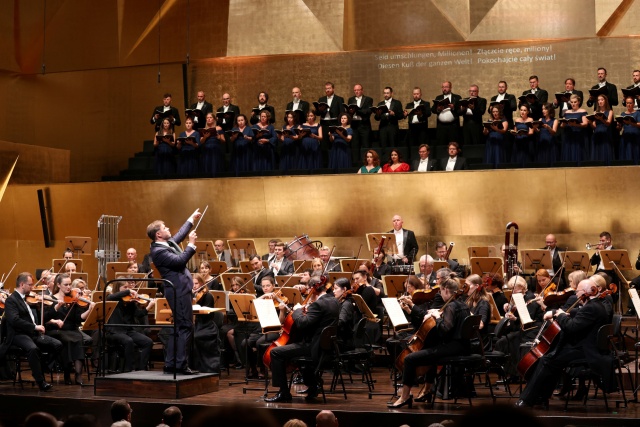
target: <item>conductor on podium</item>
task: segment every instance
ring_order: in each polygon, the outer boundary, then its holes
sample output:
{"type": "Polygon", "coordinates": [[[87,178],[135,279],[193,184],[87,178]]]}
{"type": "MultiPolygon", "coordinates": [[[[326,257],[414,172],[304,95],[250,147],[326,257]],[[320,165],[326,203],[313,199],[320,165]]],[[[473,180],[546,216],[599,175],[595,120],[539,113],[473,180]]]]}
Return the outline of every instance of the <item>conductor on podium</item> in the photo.
{"type": "Polygon", "coordinates": [[[187,267],[188,260],[195,254],[197,236],[194,230],[189,233],[195,222],[202,215],[197,208],[176,234],[173,238],[170,231],[161,220],[157,220],[148,225],[147,234],[152,241],[150,253],[156,267],[163,279],[169,280],[174,286],[165,286],[165,295],[173,314],[174,326],[177,331],[177,348],[174,350],[174,340],[170,339],[166,349],[164,371],[168,373],[176,372],[186,374],[196,374],[187,366],[188,354],[188,346],[193,334],[193,322],[192,299],[193,279],[187,267]],[[184,252],[178,244],[187,237],[187,233],[189,242],[184,252]]]}

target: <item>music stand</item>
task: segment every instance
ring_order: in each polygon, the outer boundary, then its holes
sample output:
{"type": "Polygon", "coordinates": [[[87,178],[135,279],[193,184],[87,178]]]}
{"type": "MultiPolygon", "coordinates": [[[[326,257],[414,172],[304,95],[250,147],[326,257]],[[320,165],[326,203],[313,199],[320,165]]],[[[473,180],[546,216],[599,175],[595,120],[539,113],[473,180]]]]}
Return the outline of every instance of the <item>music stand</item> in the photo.
{"type": "MultiPolygon", "coordinates": [[[[251,263],[247,260],[243,261],[240,261],[239,265],[241,273],[249,273],[253,271],[253,269],[250,264],[251,263]]],[[[262,264],[264,268],[269,268],[269,266],[268,261],[264,260],[262,260],[262,264]]]]}
{"type": "Polygon", "coordinates": [[[530,269],[535,272],[539,269],[548,269],[552,268],[551,252],[546,249],[530,249],[526,250],[521,250],[521,257],[523,261],[523,267],[526,271],[526,269],[530,269]]]}
{"type": "Polygon", "coordinates": [[[231,254],[232,259],[236,261],[235,265],[239,265],[239,261],[248,260],[249,256],[257,254],[255,244],[253,239],[236,239],[234,240],[230,240],[229,239],[227,243],[231,254]]]}
{"type": "Polygon", "coordinates": [[[468,252],[469,258],[480,257],[498,257],[497,250],[494,246],[468,246],[468,252]]]}
{"type": "Polygon", "coordinates": [[[222,308],[228,310],[230,309],[229,304],[228,293],[224,291],[216,291],[212,290],[208,292],[210,292],[213,298],[214,302],[214,308],[222,308]]]}
{"type": "Polygon", "coordinates": [[[139,295],[148,295],[150,299],[151,298],[155,298],[158,290],[155,288],[148,288],[142,287],[136,290],[139,295]]]}
{"type": "Polygon", "coordinates": [[[239,322],[252,322],[254,323],[259,322],[255,308],[254,304],[252,302],[256,297],[252,294],[230,294],[229,297],[230,302],[237,316],[239,322]]]}
{"type": "Polygon", "coordinates": [[[293,260],[294,270],[295,271],[300,271],[308,269],[312,269],[312,260],[293,260]],[[299,266],[303,265],[302,266],[302,267],[299,266]]]}
{"type": "Polygon", "coordinates": [[[586,273],[588,273],[590,266],[590,258],[587,252],[583,251],[565,251],[564,254],[563,262],[565,270],[567,273],[580,270],[586,273]]]}
{"type": "Polygon", "coordinates": [[[91,301],[96,303],[104,301],[103,300],[103,292],[101,291],[93,291],[91,295],[91,301]]]}
{"type": "Polygon", "coordinates": [[[347,279],[350,284],[352,277],[352,273],[350,272],[329,272],[329,282],[331,283],[335,283],[335,281],[341,278],[343,278],[347,279]]]}
{"type": "Polygon", "coordinates": [[[89,286],[88,277],[88,273],[81,273],[77,272],[75,273],[71,273],[70,276],[72,282],[77,279],[80,279],[86,283],[87,287],[89,286]]]}
{"type": "Polygon", "coordinates": [[[631,263],[626,249],[622,249],[618,250],[601,250],[600,255],[604,266],[611,265],[611,263],[615,263],[615,264],[619,270],[632,270],[631,263]]]}
{"type": "Polygon", "coordinates": [[[359,294],[354,293],[352,296],[353,299],[361,313],[368,321],[379,323],[381,319],[378,318],[376,314],[373,313],[364,300],[359,294]]]}
{"type": "Polygon", "coordinates": [[[117,272],[123,273],[121,272],[127,273],[127,269],[129,264],[128,262],[106,262],[107,281],[115,280],[116,276],[117,272]]]}
{"type": "Polygon", "coordinates": [[[156,300],[155,311],[155,323],[159,325],[166,325],[173,324],[173,318],[172,311],[170,307],[166,298],[159,298],[156,300]]]}
{"type": "Polygon", "coordinates": [[[392,231],[392,233],[367,233],[366,236],[368,247],[369,252],[373,252],[375,250],[379,247],[383,237],[385,238],[382,247],[387,255],[396,254],[398,252],[396,243],[395,239],[395,235],[392,231]]]}
{"type": "Polygon", "coordinates": [[[118,301],[107,301],[105,309],[105,316],[103,319],[103,310],[102,305],[105,304],[101,301],[96,303],[94,306],[89,308],[89,312],[82,326],[83,331],[95,330],[99,328],[100,323],[104,324],[107,323],[118,303],[118,301]]]}
{"type": "Polygon", "coordinates": [[[91,237],[68,236],[64,238],[68,245],[68,246],[74,253],[76,257],[83,255],[91,255],[91,244],[92,240],[91,237]]]}
{"type": "Polygon", "coordinates": [[[398,301],[396,297],[390,298],[382,298],[381,300],[390,320],[392,325],[395,332],[399,332],[412,329],[412,326],[409,320],[407,320],[405,313],[400,306],[398,301]]]}
{"type": "Polygon", "coordinates": [[[294,306],[297,304],[302,304],[302,297],[301,293],[297,288],[289,287],[282,287],[279,291],[288,299],[289,305],[293,305],[294,306]]]}
{"type": "Polygon", "coordinates": [[[83,272],[82,266],[83,268],[83,260],[74,258],[72,259],[66,259],[53,259],[52,264],[54,273],[65,273],[64,269],[66,264],[72,262],[76,265],[76,272],[83,272]]]}
{"type": "Polygon", "coordinates": [[[490,323],[493,324],[498,324],[502,318],[496,304],[492,294],[492,292],[488,292],[487,294],[491,297],[488,299],[491,310],[490,323]]]}
{"type": "Polygon", "coordinates": [[[280,322],[278,312],[274,304],[273,300],[265,299],[254,299],[252,305],[255,309],[261,328],[263,334],[271,332],[277,332],[281,330],[282,326],[280,322]]]}
{"type": "Polygon", "coordinates": [[[195,257],[200,261],[205,261],[218,260],[215,250],[213,241],[198,241],[195,243],[196,249],[195,257]]]}
{"type": "Polygon", "coordinates": [[[386,288],[386,293],[388,297],[392,298],[396,298],[402,295],[405,291],[405,282],[409,275],[385,275],[381,277],[383,282],[386,288]]]}
{"type": "Polygon", "coordinates": [[[442,268],[449,268],[449,263],[446,261],[434,261],[433,267],[433,271],[437,271],[436,272],[442,268]]]}
{"type": "Polygon", "coordinates": [[[136,279],[141,279],[146,278],[146,273],[140,273],[120,272],[115,272],[115,279],[129,279],[133,280],[136,279]]]}
{"type": "Polygon", "coordinates": [[[232,292],[232,285],[231,281],[233,277],[238,276],[244,281],[245,285],[244,289],[249,293],[255,294],[256,293],[254,285],[253,278],[250,274],[246,273],[224,273],[220,275],[222,285],[225,291],[232,292]]]}
{"type": "Polygon", "coordinates": [[[294,286],[300,283],[301,277],[302,276],[292,275],[286,275],[284,276],[275,276],[276,284],[279,288],[285,287],[289,288],[294,286]]]}
{"type": "Polygon", "coordinates": [[[485,274],[491,274],[502,273],[503,269],[503,259],[500,257],[470,257],[471,270],[471,274],[477,274],[481,276],[481,277],[485,274]]]}
{"type": "Polygon", "coordinates": [[[369,260],[365,259],[355,259],[352,258],[348,259],[341,259],[340,261],[341,269],[343,272],[347,272],[351,273],[355,272],[357,267],[369,260]]]}

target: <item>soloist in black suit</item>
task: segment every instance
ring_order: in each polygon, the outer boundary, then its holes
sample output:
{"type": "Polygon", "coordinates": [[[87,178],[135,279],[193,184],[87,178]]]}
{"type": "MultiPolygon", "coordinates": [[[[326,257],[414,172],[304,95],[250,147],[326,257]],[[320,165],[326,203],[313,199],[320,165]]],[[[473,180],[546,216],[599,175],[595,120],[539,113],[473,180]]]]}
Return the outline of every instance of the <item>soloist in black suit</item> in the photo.
{"type": "Polygon", "coordinates": [[[172,311],[174,319],[174,324],[178,334],[177,340],[176,357],[174,361],[174,350],[173,339],[169,339],[165,353],[165,367],[181,370],[187,367],[189,345],[193,332],[193,322],[192,299],[193,279],[187,267],[188,260],[195,254],[195,249],[189,244],[182,253],[178,245],[187,236],[193,225],[190,221],[187,221],[169,241],[170,246],[154,241],[151,245],[150,254],[156,267],[162,278],[170,281],[174,287],[165,284],[165,296],[172,311]]]}
{"type": "MultiPolygon", "coordinates": [[[[172,106],[170,106],[169,110],[163,114],[174,116],[172,121],[170,116],[169,118],[173,126],[180,126],[181,122],[180,115],[178,109],[172,106]]],[[[157,132],[160,128],[163,120],[162,116],[158,119],[155,118],[156,111],[164,111],[164,105],[160,105],[162,106],[155,107],[150,120],[150,123],[155,125],[155,129],[157,132]]]]}
{"type": "Polygon", "coordinates": [[[50,360],[53,361],[62,348],[62,343],[58,340],[47,335],[41,334],[35,330],[36,325],[39,321],[38,312],[32,308],[27,306],[21,294],[15,289],[5,302],[5,309],[2,320],[2,328],[6,335],[3,343],[0,347],[0,357],[2,359],[11,345],[15,346],[23,350],[25,354],[32,372],[33,379],[40,385],[44,383],[44,378],[40,356],[40,350],[45,351],[49,353],[50,360]],[[29,311],[33,314],[34,320],[32,320],[29,311]]]}
{"type": "Polygon", "coordinates": [[[408,125],[407,142],[407,147],[416,146],[428,143],[428,118],[432,115],[430,103],[421,99],[419,105],[423,106],[424,110],[423,114],[419,115],[414,110],[415,106],[415,102],[413,101],[406,104],[405,108],[409,113],[407,116],[408,125]],[[417,122],[414,124],[414,117],[417,117],[417,122]]]}
{"type": "MultiPolygon", "coordinates": [[[[306,314],[300,309],[293,311],[294,324],[292,329],[296,331],[296,336],[301,338],[296,342],[290,343],[284,346],[274,348],[271,352],[271,368],[274,387],[279,387],[282,394],[289,395],[286,370],[287,361],[297,356],[311,356],[316,362],[320,358],[320,339],[323,328],[330,326],[337,326],[340,310],[340,306],[337,299],[324,293],[313,303],[308,306],[306,314]]],[[[308,386],[310,390],[315,390],[317,386],[316,379],[313,371],[314,367],[309,366],[303,373],[304,384],[308,386]]]]}
{"type": "MultiPolygon", "coordinates": [[[[360,157],[360,151],[362,147],[369,147],[370,145],[371,124],[370,117],[373,104],[373,98],[363,95],[360,101],[359,111],[357,114],[355,120],[352,115],[351,126],[353,130],[353,136],[351,141],[352,157],[353,164],[358,164],[362,160],[360,157]]],[[[357,101],[355,96],[349,98],[347,104],[350,105],[357,105],[357,101]]]]}
{"type": "MultiPolygon", "coordinates": [[[[399,130],[398,121],[404,118],[404,116],[401,102],[395,99],[391,98],[389,112],[384,114],[377,114],[374,116],[375,120],[380,122],[379,127],[379,132],[380,146],[384,148],[395,147],[397,144],[397,137],[399,130]],[[389,114],[392,110],[394,114],[389,114]]],[[[380,101],[377,106],[382,106],[386,105],[385,101],[380,101]]]]}
{"type": "MultiPolygon", "coordinates": [[[[204,101],[202,107],[199,111],[199,113],[196,113],[197,120],[196,122],[194,118],[194,129],[204,128],[206,124],[206,117],[208,113],[213,113],[213,107],[211,103],[204,101]]],[[[190,108],[192,110],[197,110],[197,103],[193,103],[190,108]]]]}

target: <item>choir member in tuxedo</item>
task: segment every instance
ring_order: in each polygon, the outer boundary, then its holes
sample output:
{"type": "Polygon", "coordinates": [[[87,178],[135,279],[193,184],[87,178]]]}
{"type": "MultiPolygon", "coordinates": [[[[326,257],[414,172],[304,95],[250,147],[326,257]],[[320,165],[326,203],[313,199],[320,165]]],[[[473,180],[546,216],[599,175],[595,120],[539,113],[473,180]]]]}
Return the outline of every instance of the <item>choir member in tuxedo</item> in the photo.
{"type": "Polygon", "coordinates": [[[566,111],[571,109],[571,106],[569,102],[569,97],[573,94],[578,95],[581,101],[580,104],[581,105],[584,98],[583,92],[575,89],[575,79],[571,78],[567,78],[565,81],[565,93],[568,95],[565,102],[558,103],[556,98],[553,103],[554,107],[559,109],[559,117],[563,118],[566,111]]]}
{"type": "Polygon", "coordinates": [[[403,114],[408,121],[407,144],[406,144],[409,149],[416,146],[420,146],[428,143],[428,119],[431,115],[431,107],[429,102],[423,100],[421,90],[419,87],[415,87],[412,92],[413,101],[406,104],[403,114]]]}
{"type": "MultiPolygon", "coordinates": [[[[273,398],[265,398],[265,401],[272,403],[291,402],[292,398],[289,388],[286,369],[287,363],[291,358],[302,356],[311,356],[315,362],[320,360],[320,341],[322,330],[329,326],[337,326],[340,312],[340,305],[334,297],[327,295],[320,279],[313,277],[309,283],[317,297],[314,302],[308,305],[306,311],[297,308],[292,315],[295,329],[299,338],[292,340],[287,345],[274,348],[271,352],[271,366],[273,383],[273,387],[279,387],[279,391],[273,398]]],[[[304,384],[308,386],[306,400],[313,401],[318,395],[317,380],[314,370],[316,364],[309,364],[303,372],[304,384]]]]}
{"type": "Polygon", "coordinates": [[[430,156],[430,147],[426,144],[421,144],[418,150],[419,159],[413,160],[411,169],[412,171],[421,172],[435,171],[439,169],[439,161],[436,159],[430,156]]]}
{"type": "Polygon", "coordinates": [[[286,112],[291,111],[296,112],[298,118],[298,122],[302,123],[307,116],[307,114],[310,110],[309,102],[305,101],[301,99],[301,89],[295,86],[292,90],[292,101],[287,104],[284,119],[285,124],[286,122],[286,112]]]}
{"type": "Polygon", "coordinates": [[[415,234],[412,230],[404,229],[403,226],[403,218],[399,215],[395,214],[392,219],[393,229],[388,231],[388,233],[394,233],[396,241],[396,245],[398,250],[397,254],[393,255],[394,262],[397,264],[402,264],[407,265],[410,261],[410,256],[412,261],[417,254],[419,249],[418,243],[416,239],[415,234]]]}
{"type": "Polygon", "coordinates": [[[260,120],[260,113],[266,109],[270,114],[269,123],[271,124],[275,123],[275,110],[273,106],[267,104],[269,97],[268,93],[263,91],[259,93],[257,97],[259,104],[252,110],[250,118],[250,124],[253,125],[257,124],[260,120]]]}
{"type": "Polygon", "coordinates": [[[441,160],[440,170],[447,171],[467,170],[468,166],[465,158],[458,155],[460,150],[457,142],[450,142],[448,145],[448,157],[441,160]]]}
{"type": "Polygon", "coordinates": [[[539,120],[542,116],[542,107],[548,100],[548,93],[546,90],[539,88],[539,81],[538,76],[532,75],[529,79],[530,90],[523,91],[522,95],[524,96],[531,95],[529,94],[535,95],[535,99],[532,99],[533,102],[528,102],[531,113],[531,117],[535,120],[539,120]]]}
{"type": "Polygon", "coordinates": [[[480,144],[482,140],[482,130],[483,132],[482,117],[485,112],[487,103],[486,99],[479,96],[479,86],[474,84],[469,87],[469,100],[466,106],[461,103],[459,114],[463,119],[462,131],[464,144],[469,145],[480,144]]]}
{"type": "Polygon", "coordinates": [[[234,127],[236,118],[240,113],[240,108],[237,106],[231,103],[231,97],[229,93],[224,93],[222,97],[222,106],[217,109],[217,113],[227,113],[229,116],[229,118],[225,118],[221,120],[218,120],[218,125],[225,131],[230,130],[234,127]]]}
{"type": "Polygon", "coordinates": [[[379,133],[380,145],[385,152],[390,147],[396,146],[399,129],[398,121],[404,118],[404,115],[401,102],[396,99],[393,99],[393,88],[386,86],[383,91],[384,100],[378,103],[378,106],[386,106],[388,111],[385,113],[376,112],[374,117],[376,121],[379,121],[379,133]]]}
{"type": "MultiPolygon", "coordinates": [[[[633,82],[634,83],[625,89],[629,89],[640,88],[640,70],[634,70],[632,76],[633,82]]],[[[640,95],[637,95],[634,100],[634,110],[636,110],[640,109],[640,95]]]]}
{"type": "Polygon", "coordinates": [[[434,101],[435,102],[431,109],[432,113],[437,115],[436,140],[438,145],[445,145],[449,142],[459,140],[460,124],[459,125],[458,107],[461,96],[451,92],[452,88],[452,82],[446,81],[441,84],[442,94],[437,96],[434,101]],[[446,99],[448,100],[448,104],[442,105],[439,101],[446,99]]]}
{"type": "Polygon", "coordinates": [[[41,391],[50,391],[53,386],[46,382],[42,369],[43,364],[48,364],[54,360],[62,348],[62,343],[58,340],[49,336],[45,335],[45,326],[40,323],[40,313],[29,305],[25,299],[31,293],[34,282],[32,274],[27,272],[18,274],[14,291],[6,298],[5,309],[2,319],[3,341],[0,347],[0,358],[4,359],[7,350],[12,346],[20,348],[26,356],[33,378],[41,391]],[[47,352],[50,360],[43,360],[40,351],[47,352]]]}
{"type": "Polygon", "coordinates": [[[358,111],[347,111],[351,117],[351,126],[353,130],[353,137],[351,143],[351,153],[353,164],[357,163],[360,158],[360,150],[364,147],[370,147],[371,123],[370,117],[371,113],[370,109],[373,105],[373,99],[363,94],[363,88],[361,84],[355,84],[353,89],[354,95],[347,100],[347,105],[358,105],[358,111]]]}
{"type": "MultiPolygon", "coordinates": [[[[602,67],[597,69],[597,76],[598,82],[596,85],[592,86],[591,90],[596,90],[606,86],[606,94],[611,107],[617,106],[619,104],[618,97],[617,89],[616,85],[608,82],[607,79],[607,70],[602,67]]],[[[594,107],[594,110],[597,106],[597,100],[594,96],[589,96],[587,103],[587,107],[594,107]]]]}
{"type": "Polygon", "coordinates": [[[174,150],[176,146],[176,141],[174,129],[169,119],[166,118],[162,120],[161,128],[157,130],[154,136],[155,171],[156,175],[161,176],[165,176],[173,174],[176,172],[176,160],[174,154],[174,150]],[[160,142],[157,137],[162,137],[160,142]]]}
{"type": "Polygon", "coordinates": [[[339,120],[340,114],[344,112],[344,99],[334,93],[334,84],[331,82],[326,82],[324,87],[325,89],[325,96],[323,96],[318,99],[318,103],[326,103],[328,107],[321,106],[315,113],[320,119],[322,130],[323,139],[320,147],[323,161],[321,165],[326,166],[328,163],[328,152],[331,145],[329,139],[330,133],[328,129],[329,126],[336,126],[340,125],[339,120]]]}
{"type": "Polygon", "coordinates": [[[179,112],[177,108],[171,106],[171,102],[172,96],[170,93],[165,93],[163,97],[163,105],[156,107],[153,112],[150,121],[151,124],[155,125],[155,130],[157,131],[161,128],[162,117],[167,117],[173,127],[181,125],[181,121],[179,112]],[[163,112],[162,116],[159,112],[163,112]]]}
{"type": "Polygon", "coordinates": [[[191,105],[190,110],[197,110],[197,112],[191,116],[194,124],[194,129],[198,130],[199,129],[205,127],[207,114],[213,113],[213,105],[205,100],[205,95],[204,91],[197,91],[197,102],[191,105]]]}
{"type": "Polygon", "coordinates": [[[507,91],[508,86],[505,80],[498,83],[498,94],[493,96],[491,100],[489,108],[491,108],[491,103],[497,102],[501,102],[503,107],[503,114],[506,120],[509,124],[509,128],[513,128],[514,124],[513,118],[513,114],[517,107],[516,97],[512,94],[508,94],[507,91]],[[503,104],[502,102],[506,100],[503,104]]]}

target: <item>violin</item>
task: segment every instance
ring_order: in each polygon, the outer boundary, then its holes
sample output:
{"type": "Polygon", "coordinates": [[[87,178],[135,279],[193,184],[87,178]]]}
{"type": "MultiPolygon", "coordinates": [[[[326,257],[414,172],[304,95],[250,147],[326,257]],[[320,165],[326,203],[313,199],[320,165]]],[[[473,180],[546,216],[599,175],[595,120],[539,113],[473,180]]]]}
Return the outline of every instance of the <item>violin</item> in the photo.
{"type": "Polygon", "coordinates": [[[344,302],[347,298],[353,294],[353,290],[349,289],[344,292],[343,293],[339,298],[338,301],[340,302],[344,302]]]}
{"type": "Polygon", "coordinates": [[[194,298],[194,304],[198,304],[202,297],[209,292],[209,291],[208,287],[206,282],[205,284],[196,289],[193,290],[194,298]]]}
{"type": "Polygon", "coordinates": [[[148,303],[152,301],[148,294],[137,294],[135,298],[131,295],[127,295],[123,297],[122,296],[122,301],[126,303],[130,302],[132,301],[142,305],[146,305],[148,303]]]}
{"type": "Polygon", "coordinates": [[[89,305],[92,301],[81,296],[83,295],[82,290],[76,289],[71,289],[70,295],[64,295],[64,304],[71,304],[76,303],[80,306],[85,307],[89,305]]]}
{"type": "Polygon", "coordinates": [[[575,293],[575,290],[572,288],[568,288],[564,290],[559,292],[548,292],[543,296],[543,301],[546,306],[553,305],[558,305],[563,304],[567,301],[569,297],[575,293]]]}
{"type": "Polygon", "coordinates": [[[432,301],[439,292],[440,290],[439,284],[429,289],[416,289],[412,295],[412,300],[414,304],[419,305],[429,301],[432,301]]]}
{"type": "Polygon", "coordinates": [[[43,302],[44,304],[49,306],[54,304],[57,300],[47,295],[42,295],[38,294],[35,292],[30,292],[25,298],[25,299],[27,303],[32,305],[39,304],[43,302]]]}

